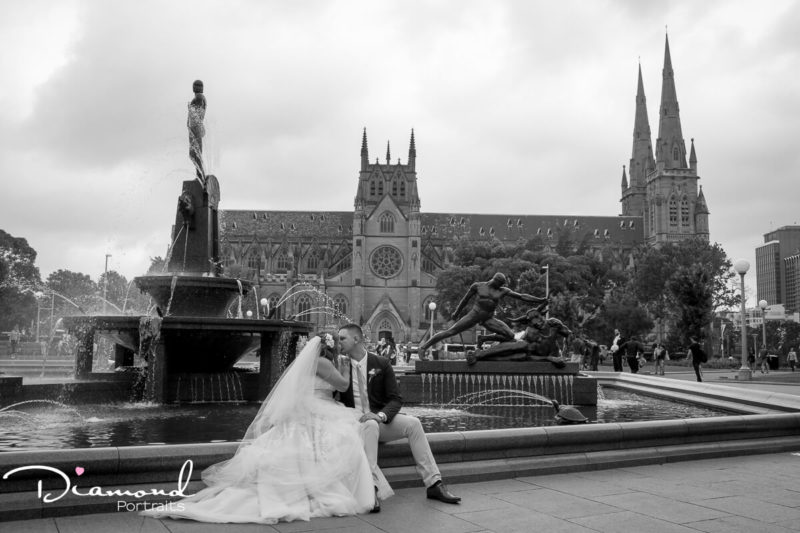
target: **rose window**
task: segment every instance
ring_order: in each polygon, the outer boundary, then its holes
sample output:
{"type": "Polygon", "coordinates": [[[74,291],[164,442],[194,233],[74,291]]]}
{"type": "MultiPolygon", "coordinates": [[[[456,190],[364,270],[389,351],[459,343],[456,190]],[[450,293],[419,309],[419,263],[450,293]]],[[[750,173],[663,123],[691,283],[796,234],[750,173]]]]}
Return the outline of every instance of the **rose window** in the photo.
{"type": "Polygon", "coordinates": [[[400,271],[402,267],[402,256],[398,249],[391,246],[384,245],[377,248],[373,251],[370,260],[370,265],[373,273],[382,278],[390,278],[396,276],[400,271]]]}

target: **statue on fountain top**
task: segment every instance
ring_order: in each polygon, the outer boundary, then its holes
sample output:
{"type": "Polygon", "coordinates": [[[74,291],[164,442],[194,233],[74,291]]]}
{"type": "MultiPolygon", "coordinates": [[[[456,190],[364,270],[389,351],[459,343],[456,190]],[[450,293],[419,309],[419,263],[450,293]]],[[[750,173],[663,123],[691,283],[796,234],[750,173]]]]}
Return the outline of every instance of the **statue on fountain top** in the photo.
{"type": "Polygon", "coordinates": [[[489,281],[473,283],[458,305],[452,317],[457,321],[449,328],[435,335],[420,345],[419,352],[424,353],[426,349],[439,341],[456,335],[472,327],[480,324],[503,339],[511,342],[514,338],[514,333],[508,325],[494,316],[495,311],[502,298],[508,296],[529,303],[540,304],[549,302],[548,298],[541,298],[527,294],[518,293],[507,287],[507,277],[498,271],[489,281]],[[474,296],[474,302],[472,306],[462,318],[458,318],[467,304],[474,296]]]}
{"type": "Polygon", "coordinates": [[[203,92],[204,88],[202,80],[194,80],[193,87],[194,97],[188,104],[188,109],[187,126],[189,133],[190,150],[189,152],[190,158],[196,169],[197,178],[204,188],[206,187],[206,178],[202,156],[202,139],[205,135],[204,120],[207,103],[203,92]]]}
{"type": "Polygon", "coordinates": [[[518,339],[509,341],[500,336],[481,337],[479,343],[494,340],[501,342],[485,350],[479,350],[467,353],[467,363],[472,366],[479,360],[506,361],[549,361],[558,368],[563,368],[566,364],[560,353],[558,342],[559,338],[568,338],[572,332],[558,319],[545,317],[547,303],[531,308],[522,316],[510,321],[525,325],[525,329],[518,339]]]}

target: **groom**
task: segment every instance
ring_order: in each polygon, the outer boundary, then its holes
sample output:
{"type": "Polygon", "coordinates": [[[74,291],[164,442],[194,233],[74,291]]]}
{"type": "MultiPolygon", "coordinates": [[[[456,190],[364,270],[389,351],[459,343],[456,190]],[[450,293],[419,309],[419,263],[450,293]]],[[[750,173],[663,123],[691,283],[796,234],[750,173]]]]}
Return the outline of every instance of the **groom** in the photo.
{"type": "MultiPolygon", "coordinates": [[[[343,403],[364,413],[361,419],[365,450],[373,473],[377,467],[378,442],[387,442],[407,438],[416,464],[416,468],[427,488],[427,497],[451,504],[459,503],[461,498],[454,495],[445,487],[420,421],[415,417],[399,413],[402,403],[393,369],[389,361],[367,351],[364,346],[362,328],[355,324],[348,324],[339,329],[338,338],[341,352],[350,357],[350,386],[341,396],[343,403]]],[[[381,508],[377,503],[373,512],[378,512],[381,508]]]]}

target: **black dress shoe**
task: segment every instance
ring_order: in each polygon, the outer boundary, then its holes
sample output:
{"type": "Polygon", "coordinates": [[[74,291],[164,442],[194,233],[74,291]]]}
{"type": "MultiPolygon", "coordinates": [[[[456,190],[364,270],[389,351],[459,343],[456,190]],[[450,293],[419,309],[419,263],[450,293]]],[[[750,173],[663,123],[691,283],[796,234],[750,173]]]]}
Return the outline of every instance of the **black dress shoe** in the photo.
{"type": "Polygon", "coordinates": [[[378,489],[379,488],[375,487],[375,502],[374,506],[370,511],[370,513],[379,513],[381,510],[380,501],[377,495],[378,489]]]}
{"type": "Polygon", "coordinates": [[[441,481],[437,481],[435,484],[427,488],[427,498],[438,500],[445,503],[456,504],[461,502],[461,498],[456,496],[449,492],[445,486],[441,481]]]}

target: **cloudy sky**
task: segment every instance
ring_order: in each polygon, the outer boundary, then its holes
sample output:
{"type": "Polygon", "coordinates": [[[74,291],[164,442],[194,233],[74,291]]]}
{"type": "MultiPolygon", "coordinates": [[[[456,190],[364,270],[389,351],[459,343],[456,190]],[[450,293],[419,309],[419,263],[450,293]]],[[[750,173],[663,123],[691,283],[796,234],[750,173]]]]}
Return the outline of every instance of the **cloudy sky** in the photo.
{"type": "Polygon", "coordinates": [[[223,209],[352,210],[362,128],[367,127],[371,157],[384,156],[390,140],[393,160],[406,160],[410,128],[416,129],[418,182],[423,211],[532,214],[618,215],[621,171],[631,156],[637,65],[641,62],[651,127],[656,135],[666,26],[668,32],[686,145],[694,137],[700,175],[710,210],[711,240],[721,243],[731,257],[751,260],[766,231],[800,222],[800,3],[791,1],[478,1],[155,1],[3,0],[0,9],[0,229],[27,239],[36,250],[43,277],[60,267],[83,272],[97,279],[110,252],[109,266],[130,278],[145,272],[151,256],[164,255],[182,181],[193,176],[187,153],[186,108],[194,78],[204,80],[207,102],[205,152],[208,170],[220,178],[223,209]]]}

